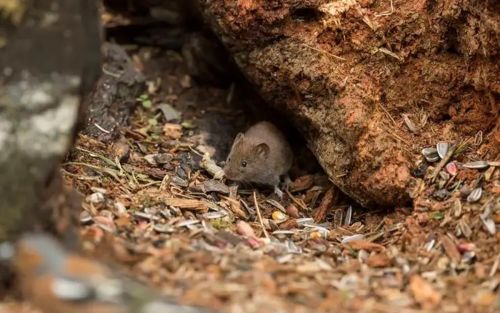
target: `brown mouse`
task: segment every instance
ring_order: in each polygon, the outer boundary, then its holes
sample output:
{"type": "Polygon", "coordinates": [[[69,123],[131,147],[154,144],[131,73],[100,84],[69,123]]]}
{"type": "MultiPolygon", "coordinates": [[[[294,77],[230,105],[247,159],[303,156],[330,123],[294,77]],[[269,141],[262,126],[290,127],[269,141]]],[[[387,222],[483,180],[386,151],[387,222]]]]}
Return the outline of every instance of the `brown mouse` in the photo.
{"type": "Polygon", "coordinates": [[[275,187],[275,192],[281,197],[282,193],[278,188],[280,177],[286,174],[292,166],[293,158],[293,152],[288,142],[282,132],[270,122],[263,121],[251,126],[244,134],[239,132],[234,141],[231,150],[227,158],[224,170],[226,178],[234,181],[256,183],[275,187]]]}

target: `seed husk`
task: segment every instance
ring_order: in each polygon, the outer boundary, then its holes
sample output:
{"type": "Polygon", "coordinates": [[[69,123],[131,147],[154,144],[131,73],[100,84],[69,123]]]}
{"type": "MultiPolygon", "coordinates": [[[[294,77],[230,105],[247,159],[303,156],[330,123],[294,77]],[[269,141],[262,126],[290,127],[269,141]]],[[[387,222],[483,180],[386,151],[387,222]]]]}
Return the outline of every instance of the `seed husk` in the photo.
{"type": "Polygon", "coordinates": [[[422,155],[427,156],[428,156],[432,155],[437,154],[437,149],[436,149],[432,147],[426,147],[428,148],[423,148],[421,151],[422,155]]]}
{"type": "Polygon", "coordinates": [[[489,163],[486,161],[475,161],[473,162],[469,162],[462,165],[463,167],[471,169],[485,169],[489,167],[489,163]]]}
{"type": "Polygon", "coordinates": [[[467,202],[472,203],[479,201],[482,195],[482,188],[480,187],[473,189],[472,191],[467,197],[467,202]]]}
{"type": "Polygon", "coordinates": [[[91,215],[86,211],[82,211],[80,214],[80,223],[83,225],[88,225],[93,223],[93,220],[91,215]]]}
{"type": "Polygon", "coordinates": [[[451,175],[453,176],[457,175],[458,171],[458,169],[456,163],[457,162],[449,162],[445,167],[446,171],[451,175]]]}
{"type": "Polygon", "coordinates": [[[436,149],[439,156],[442,160],[445,157],[448,151],[449,147],[449,143],[445,142],[440,142],[436,145],[436,149]]]}
{"type": "Polygon", "coordinates": [[[431,147],[427,148],[423,148],[421,152],[422,154],[428,162],[435,162],[439,160],[439,156],[436,149],[431,147]]]}

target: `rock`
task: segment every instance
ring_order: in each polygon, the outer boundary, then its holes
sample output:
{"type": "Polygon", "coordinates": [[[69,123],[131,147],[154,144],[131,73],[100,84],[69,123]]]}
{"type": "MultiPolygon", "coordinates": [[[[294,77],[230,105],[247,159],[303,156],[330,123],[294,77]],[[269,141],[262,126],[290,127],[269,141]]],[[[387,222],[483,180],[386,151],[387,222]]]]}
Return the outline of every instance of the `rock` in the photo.
{"type": "Polygon", "coordinates": [[[246,1],[200,1],[204,15],[231,53],[246,76],[259,90],[270,106],[286,113],[304,136],[309,146],[333,182],[344,192],[367,207],[388,206],[409,202],[408,188],[414,181],[409,171],[420,157],[416,149],[424,148],[419,138],[432,138],[433,143],[472,136],[479,131],[494,133],[486,137],[493,152],[499,142],[494,138],[500,138],[497,117],[491,108],[497,106],[500,89],[498,57],[499,29],[495,27],[500,19],[499,11],[491,1],[465,1],[451,0],[395,2],[392,10],[390,2],[364,1],[246,1]],[[412,131],[405,126],[405,118],[415,124],[412,131]]]}
{"type": "MultiPolygon", "coordinates": [[[[66,153],[73,140],[80,104],[80,94],[86,92],[95,81],[100,69],[100,60],[97,10],[93,1],[43,1],[24,3],[25,7],[12,15],[0,14],[0,23],[8,27],[2,28],[2,35],[5,43],[0,54],[0,174],[0,241],[13,238],[23,230],[34,229],[36,223],[44,228],[64,224],[63,220],[53,221],[52,225],[44,225],[53,214],[51,210],[60,205],[63,198],[62,185],[58,180],[57,166],[66,153]]],[[[61,205],[67,209],[68,205],[61,205]]]]}
{"type": "Polygon", "coordinates": [[[131,60],[123,48],[115,44],[105,43],[103,47],[104,53],[104,57],[103,72],[92,92],[85,99],[85,121],[83,126],[82,133],[97,138],[102,141],[107,142],[118,138],[118,127],[126,123],[132,110],[135,106],[138,98],[144,87],[144,77],[134,67],[131,60]]]}

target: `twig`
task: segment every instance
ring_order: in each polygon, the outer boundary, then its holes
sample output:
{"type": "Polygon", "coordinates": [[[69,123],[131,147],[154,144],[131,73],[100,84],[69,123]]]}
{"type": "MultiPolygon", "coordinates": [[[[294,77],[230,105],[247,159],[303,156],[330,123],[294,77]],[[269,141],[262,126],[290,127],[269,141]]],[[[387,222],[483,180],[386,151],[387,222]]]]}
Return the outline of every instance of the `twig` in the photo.
{"type": "Polygon", "coordinates": [[[327,214],[329,209],[331,209],[331,206],[336,200],[337,195],[336,190],[334,186],[333,186],[327,190],[319,206],[313,213],[314,222],[319,223],[323,222],[327,214]]]}
{"type": "Polygon", "coordinates": [[[288,189],[289,188],[285,189],[285,191],[292,201],[296,204],[302,209],[305,211],[308,211],[308,208],[305,206],[294,197],[293,196],[288,189]]]}
{"type": "Polygon", "coordinates": [[[388,16],[393,14],[394,12],[393,0],[390,0],[390,9],[391,7],[390,11],[387,11],[379,14],[375,14],[376,17],[384,16],[388,16]]]}
{"type": "Polygon", "coordinates": [[[254,190],[253,192],[253,196],[254,204],[256,208],[257,213],[260,225],[261,225],[263,231],[266,238],[267,239],[269,240],[269,236],[266,229],[265,230],[265,226],[264,226],[260,210],[260,208],[259,208],[256,196],[256,192],[254,190]]]}
{"type": "Polygon", "coordinates": [[[334,58],[342,61],[346,61],[346,59],[344,58],[331,53],[314,47],[304,43],[302,43],[302,45],[308,48],[320,53],[325,54],[334,58]]]}
{"type": "Polygon", "coordinates": [[[384,112],[386,114],[396,127],[398,126],[395,120],[386,108],[380,103],[378,103],[378,105],[384,112]]]}
{"type": "Polygon", "coordinates": [[[452,157],[456,149],[456,147],[455,146],[451,146],[448,151],[444,157],[437,165],[434,171],[431,176],[431,182],[434,182],[437,177],[439,173],[452,157]]]}
{"type": "Polygon", "coordinates": [[[116,179],[119,183],[120,181],[118,175],[115,170],[109,168],[96,166],[94,165],[81,162],[67,162],[63,164],[63,166],[68,165],[81,166],[85,166],[92,169],[109,175],[116,179]]]}
{"type": "Polygon", "coordinates": [[[74,177],[80,180],[99,180],[99,177],[97,176],[88,176],[76,174],[74,174],[70,172],[66,171],[66,170],[61,168],[60,171],[65,175],[72,177],[74,177]]]}
{"type": "Polygon", "coordinates": [[[75,149],[89,154],[91,157],[100,159],[109,165],[120,169],[120,166],[116,166],[118,165],[112,160],[98,153],[85,149],[80,147],[76,147],[75,149]]]}
{"type": "Polygon", "coordinates": [[[112,133],[110,131],[103,128],[103,127],[96,123],[94,123],[94,126],[103,132],[108,134],[112,133]]]}
{"type": "Polygon", "coordinates": [[[376,48],[376,52],[380,52],[390,56],[398,60],[398,61],[402,61],[402,58],[395,53],[385,48],[376,48]]]}

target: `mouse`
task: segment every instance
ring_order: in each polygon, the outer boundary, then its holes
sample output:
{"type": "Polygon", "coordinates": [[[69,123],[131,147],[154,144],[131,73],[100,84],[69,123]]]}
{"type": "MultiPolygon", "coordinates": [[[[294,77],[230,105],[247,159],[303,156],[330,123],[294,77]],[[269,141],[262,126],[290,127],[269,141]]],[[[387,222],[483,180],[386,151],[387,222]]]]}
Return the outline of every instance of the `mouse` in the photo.
{"type": "Polygon", "coordinates": [[[250,127],[245,133],[238,133],[235,138],[225,163],[224,170],[225,177],[230,180],[238,182],[255,183],[274,187],[275,193],[282,199],[283,193],[278,187],[281,177],[286,176],[292,165],[293,161],[293,152],[283,133],[273,124],[267,121],[262,121],[250,127]]]}

